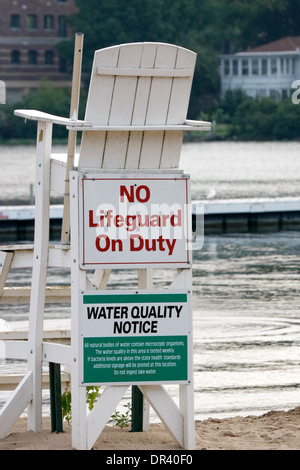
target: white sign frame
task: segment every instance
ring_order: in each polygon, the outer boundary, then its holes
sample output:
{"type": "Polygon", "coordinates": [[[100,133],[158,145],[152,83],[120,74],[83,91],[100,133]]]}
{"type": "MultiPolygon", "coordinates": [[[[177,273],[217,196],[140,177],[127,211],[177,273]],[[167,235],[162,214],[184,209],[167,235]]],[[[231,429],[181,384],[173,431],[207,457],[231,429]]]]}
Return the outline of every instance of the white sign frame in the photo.
{"type": "Polygon", "coordinates": [[[190,188],[190,176],[182,173],[154,173],[142,175],[134,173],[121,172],[116,174],[91,173],[79,174],[78,182],[79,202],[79,256],[81,269],[179,268],[190,267],[192,262],[192,224],[190,188]],[[135,223],[135,227],[128,225],[128,221],[135,223]],[[156,224],[162,224],[159,228],[156,224]]]}

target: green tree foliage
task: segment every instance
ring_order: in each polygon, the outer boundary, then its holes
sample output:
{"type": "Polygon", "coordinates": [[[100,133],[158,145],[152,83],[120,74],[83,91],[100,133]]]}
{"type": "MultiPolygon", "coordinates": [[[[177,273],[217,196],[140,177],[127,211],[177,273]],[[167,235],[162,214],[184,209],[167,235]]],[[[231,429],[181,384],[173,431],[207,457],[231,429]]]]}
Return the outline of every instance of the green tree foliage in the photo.
{"type": "MultiPolygon", "coordinates": [[[[65,117],[69,117],[70,109],[70,90],[63,88],[55,88],[46,81],[42,80],[40,87],[37,91],[32,91],[22,99],[21,103],[15,103],[0,107],[0,139],[6,140],[11,139],[18,139],[27,138],[35,139],[36,133],[36,122],[27,121],[26,124],[20,117],[14,116],[14,109],[34,109],[46,112],[52,114],[65,117]]],[[[60,139],[67,138],[67,132],[64,126],[55,125],[53,131],[53,137],[60,139]]],[[[84,101],[84,92],[82,98],[84,101]]]]}
{"type": "Polygon", "coordinates": [[[242,140],[290,140],[299,138],[300,106],[294,104],[288,99],[278,102],[274,101],[269,98],[265,98],[261,100],[256,100],[252,98],[246,97],[238,104],[230,122],[230,135],[242,140]]]}
{"type": "MultiPolygon", "coordinates": [[[[86,0],[75,0],[79,11],[70,17],[70,23],[75,31],[84,33],[84,47],[83,70],[90,73],[94,51],[98,49],[122,43],[155,41],[171,43],[194,50],[198,55],[197,66],[192,94],[192,102],[196,103],[199,95],[212,94],[218,94],[218,56],[216,52],[218,41],[216,33],[213,26],[216,21],[216,10],[217,0],[202,1],[190,0],[109,0],[89,0],[88,9],[86,0]]],[[[58,46],[60,54],[70,62],[73,50],[70,43],[63,43],[58,46]]],[[[196,114],[196,106],[192,113],[196,114]]]]}
{"type": "Polygon", "coordinates": [[[218,20],[219,26],[222,30],[221,37],[222,37],[221,48],[223,53],[235,52],[239,50],[243,50],[287,36],[300,35],[300,0],[219,0],[219,10],[218,20]]]}
{"type": "Polygon", "coordinates": [[[94,50],[105,47],[126,42],[153,41],[175,43],[184,47],[193,44],[200,44],[204,41],[208,44],[209,39],[211,44],[215,38],[210,26],[216,19],[214,7],[217,0],[203,1],[199,2],[195,0],[133,0],[89,0],[88,9],[86,0],[75,0],[79,11],[70,17],[70,23],[76,30],[85,33],[85,44],[86,56],[91,62],[94,50]]]}

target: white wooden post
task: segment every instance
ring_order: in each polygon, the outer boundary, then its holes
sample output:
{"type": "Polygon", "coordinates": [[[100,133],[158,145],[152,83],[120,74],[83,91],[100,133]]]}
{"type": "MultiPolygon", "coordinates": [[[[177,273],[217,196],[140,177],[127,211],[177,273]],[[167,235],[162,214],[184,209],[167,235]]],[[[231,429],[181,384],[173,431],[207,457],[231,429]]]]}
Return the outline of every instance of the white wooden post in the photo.
{"type": "MultiPolygon", "coordinates": [[[[76,149],[76,144],[77,132],[72,130],[69,131],[68,148],[68,152],[66,168],[63,214],[61,241],[65,244],[69,243],[70,231],[70,220],[69,197],[69,173],[73,166],[76,149]]],[[[71,101],[70,112],[70,117],[73,121],[78,119],[79,100],[80,91],[81,73],[83,38],[84,37],[82,33],[76,33],[75,38],[72,85],[71,101]]]]}
{"type": "Polygon", "coordinates": [[[78,200],[78,193],[77,189],[78,181],[78,172],[70,171],[70,211],[73,215],[71,219],[71,326],[71,389],[72,411],[72,446],[81,451],[87,449],[86,401],[86,388],[79,386],[80,382],[79,358],[80,350],[80,335],[79,323],[80,319],[79,312],[80,291],[86,289],[86,275],[85,271],[81,270],[79,266],[79,253],[78,249],[79,245],[78,200]]]}
{"type": "Polygon", "coordinates": [[[179,406],[182,416],[184,416],[183,429],[183,448],[193,450],[195,447],[195,440],[194,417],[194,385],[193,374],[191,374],[191,382],[186,385],[179,385],[179,406]]]}
{"type": "Polygon", "coordinates": [[[33,398],[32,392],[33,388],[33,374],[29,370],[18,385],[13,394],[10,398],[5,404],[1,410],[0,417],[0,439],[5,438],[8,432],[18,419],[21,414],[33,398]]]}
{"type": "Polygon", "coordinates": [[[47,273],[48,251],[49,237],[49,215],[50,193],[50,163],[52,131],[52,124],[45,122],[38,122],[37,139],[36,172],[35,195],[35,224],[34,247],[30,306],[29,317],[28,348],[29,352],[28,363],[28,370],[33,372],[33,398],[28,409],[28,428],[33,431],[37,432],[41,432],[42,428],[42,339],[46,285],[47,273]]]}
{"type": "MultiPolygon", "coordinates": [[[[153,289],[153,269],[139,269],[138,272],[138,285],[139,289],[153,289]]],[[[143,421],[142,419],[143,426],[143,430],[144,432],[149,431],[150,415],[150,406],[148,401],[147,401],[144,396],[143,401],[143,421]]]]}

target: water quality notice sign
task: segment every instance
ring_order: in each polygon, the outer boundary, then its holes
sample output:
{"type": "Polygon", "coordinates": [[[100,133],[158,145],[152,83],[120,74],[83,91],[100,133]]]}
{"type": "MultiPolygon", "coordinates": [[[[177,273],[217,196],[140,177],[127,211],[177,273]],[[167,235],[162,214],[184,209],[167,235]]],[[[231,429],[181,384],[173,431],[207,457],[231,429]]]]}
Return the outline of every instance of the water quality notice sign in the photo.
{"type": "Polygon", "coordinates": [[[87,291],[82,294],[81,312],[82,362],[82,385],[128,383],[167,383],[171,382],[182,383],[187,383],[192,368],[189,364],[191,360],[191,343],[190,339],[191,325],[191,301],[189,292],[182,290],[162,292],[158,291],[117,291],[105,291],[101,293],[93,291],[87,291]]]}

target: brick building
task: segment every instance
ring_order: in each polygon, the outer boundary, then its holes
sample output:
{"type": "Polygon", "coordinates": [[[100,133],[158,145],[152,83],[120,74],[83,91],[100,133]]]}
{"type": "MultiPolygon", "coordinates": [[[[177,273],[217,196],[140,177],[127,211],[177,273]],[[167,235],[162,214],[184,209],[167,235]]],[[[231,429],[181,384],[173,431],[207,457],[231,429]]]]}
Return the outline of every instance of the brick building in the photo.
{"type": "Polygon", "coordinates": [[[64,63],[55,49],[55,45],[62,40],[72,37],[73,33],[67,22],[67,17],[76,10],[74,0],[0,0],[0,79],[6,83],[7,103],[16,101],[30,89],[38,89],[41,79],[46,78],[53,86],[71,86],[71,76],[67,72],[64,63]]]}

